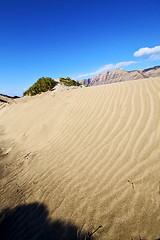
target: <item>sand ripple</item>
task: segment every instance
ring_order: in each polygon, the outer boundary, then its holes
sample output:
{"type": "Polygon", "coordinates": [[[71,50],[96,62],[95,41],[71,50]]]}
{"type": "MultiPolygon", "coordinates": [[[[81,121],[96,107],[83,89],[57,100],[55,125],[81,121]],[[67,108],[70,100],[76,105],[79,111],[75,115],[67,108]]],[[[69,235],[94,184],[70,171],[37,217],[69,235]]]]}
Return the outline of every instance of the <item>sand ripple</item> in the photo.
{"type": "Polygon", "coordinates": [[[59,220],[71,222],[87,231],[91,231],[100,225],[104,226],[94,235],[99,239],[139,239],[139,237],[154,240],[160,238],[160,218],[159,211],[160,197],[159,193],[160,175],[160,98],[160,78],[126,82],[81,89],[60,93],[55,96],[51,94],[35,97],[33,99],[8,106],[0,111],[0,124],[5,132],[3,139],[12,141],[4,145],[12,148],[11,152],[1,159],[1,188],[0,193],[1,209],[10,206],[35,202],[41,202],[48,206],[50,217],[54,220],[59,220]],[[8,163],[8,170],[4,169],[8,163]]]}

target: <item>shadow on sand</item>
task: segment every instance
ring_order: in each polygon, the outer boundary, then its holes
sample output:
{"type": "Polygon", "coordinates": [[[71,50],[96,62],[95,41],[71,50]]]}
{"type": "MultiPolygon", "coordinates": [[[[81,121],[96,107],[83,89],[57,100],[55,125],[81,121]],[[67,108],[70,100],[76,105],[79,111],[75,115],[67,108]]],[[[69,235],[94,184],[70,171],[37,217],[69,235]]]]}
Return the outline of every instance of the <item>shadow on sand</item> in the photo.
{"type": "MultiPolygon", "coordinates": [[[[13,209],[7,208],[3,210],[0,214],[0,240],[94,240],[95,238],[88,233],[80,230],[75,225],[58,220],[53,222],[49,217],[49,213],[46,206],[44,204],[34,203],[31,204],[26,204],[18,206],[13,209]]],[[[147,239],[135,238],[141,240],[145,240],[147,239]]],[[[160,240],[159,238],[155,240],[160,240]]]]}
{"type": "Polygon", "coordinates": [[[94,239],[89,237],[87,233],[81,231],[74,225],[70,223],[66,223],[62,221],[57,220],[52,222],[49,217],[49,213],[45,205],[37,203],[31,203],[33,204],[20,205],[13,209],[8,208],[3,210],[0,214],[0,239],[3,240],[60,240],[81,240],[94,239]]]}
{"type": "Polygon", "coordinates": [[[0,102],[5,103],[7,103],[7,101],[0,99],[0,102]]]}

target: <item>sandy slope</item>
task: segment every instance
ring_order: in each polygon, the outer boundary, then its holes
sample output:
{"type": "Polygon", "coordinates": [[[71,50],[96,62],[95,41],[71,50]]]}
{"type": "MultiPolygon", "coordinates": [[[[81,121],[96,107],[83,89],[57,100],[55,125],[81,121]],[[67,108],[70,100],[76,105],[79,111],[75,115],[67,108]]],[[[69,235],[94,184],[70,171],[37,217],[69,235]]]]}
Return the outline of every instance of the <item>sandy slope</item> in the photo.
{"type": "Polygon", "coordinates": [[[1,178],[0,205],[1,210],[7,207],[13,207],[23,204],[27,204],[36,202],[43,203],[47,206],[51,219],[69,222],[86,231],[91,231],[100,225],[104,226],[93,235],[100,240],[113,239],[139,239],[139,237],[154,240],[160,238],[160,197],[159,193],[160,181],[160,78],[151,79],[112,84],[68,91],[57,94],[47,93],[34,97],[27,97],[16,100],[14,104],[7,106],[0,111],[1,146],[0,169],[1,178]]]}
{"type": "Polygon", "coordinates": [[[0,94],[0,109],[1,109],[7,105],[7,104],[12,102],[13,101],[14,101],[12,98],[6,95],[4,95],[0,94]]]}

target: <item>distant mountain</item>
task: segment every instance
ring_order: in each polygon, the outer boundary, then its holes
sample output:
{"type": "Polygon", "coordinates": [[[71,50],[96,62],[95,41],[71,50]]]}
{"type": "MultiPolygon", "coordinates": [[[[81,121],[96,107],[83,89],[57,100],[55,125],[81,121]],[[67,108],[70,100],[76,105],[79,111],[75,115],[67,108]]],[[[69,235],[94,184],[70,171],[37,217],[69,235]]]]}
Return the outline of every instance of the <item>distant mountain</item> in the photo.
{"type": "Polygon", "coordinates": [[[160,66],[156,66],[151,68],[146,69],[130,71],[125,71],[124,69],[120,69],[118,68],[114,70],[105,72],[96,76],[92,78],[84,79],[79,81],[80,83],[92,86],[95,85],[99,85],[112,83],[126,81],[141,79],[160,76],[160,66]]]}
{"type": "Polygon", "coordinates": [[[12,99],[12,98],[6,95],[0,94],[0,102],[6,103],[11,101],[12,99]]]}
{"type": "Polygon", "coordinates": [[[16,96],[12,97],[8,96],[9,95],[0,94],[0,102],[7,103],[11,102],[13,99],[18,98],[20,98],[16,96]]]}

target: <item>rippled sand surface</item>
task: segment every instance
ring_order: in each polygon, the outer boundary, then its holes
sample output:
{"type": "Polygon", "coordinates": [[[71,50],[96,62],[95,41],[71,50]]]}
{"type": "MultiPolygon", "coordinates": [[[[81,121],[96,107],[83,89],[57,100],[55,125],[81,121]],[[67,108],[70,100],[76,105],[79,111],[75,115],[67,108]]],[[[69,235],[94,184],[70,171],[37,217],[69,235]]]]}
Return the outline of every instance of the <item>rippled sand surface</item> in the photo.
{"type": "MultiPolygon", "coordinates": [[[[26,217],[25,212],[21,207],[28,209],[36,204],[43,204],[47,210],[47,215],[53,223],[57,221],[74,224],[78,230],[92,233],[98,226],[103,226],[93,235],[95,239],[104,240],[131,240],[137,240],[141,238],[149,240],[155,240],[160,238],[160,117],[160,78],[133,81],[66,91],[55,94],[50,92],[33,97],[26,97],[18,100],[0,110],[0,155],[0,182],[1,186],[0,193],[0,210],[8,209],[14,213],[20,207],[19,213],[22,224],[26,217]]],[[[68,231],[63,229],[57,233],[59,237],[56,239],[64,239],[62,232],[68,231]]]]}

